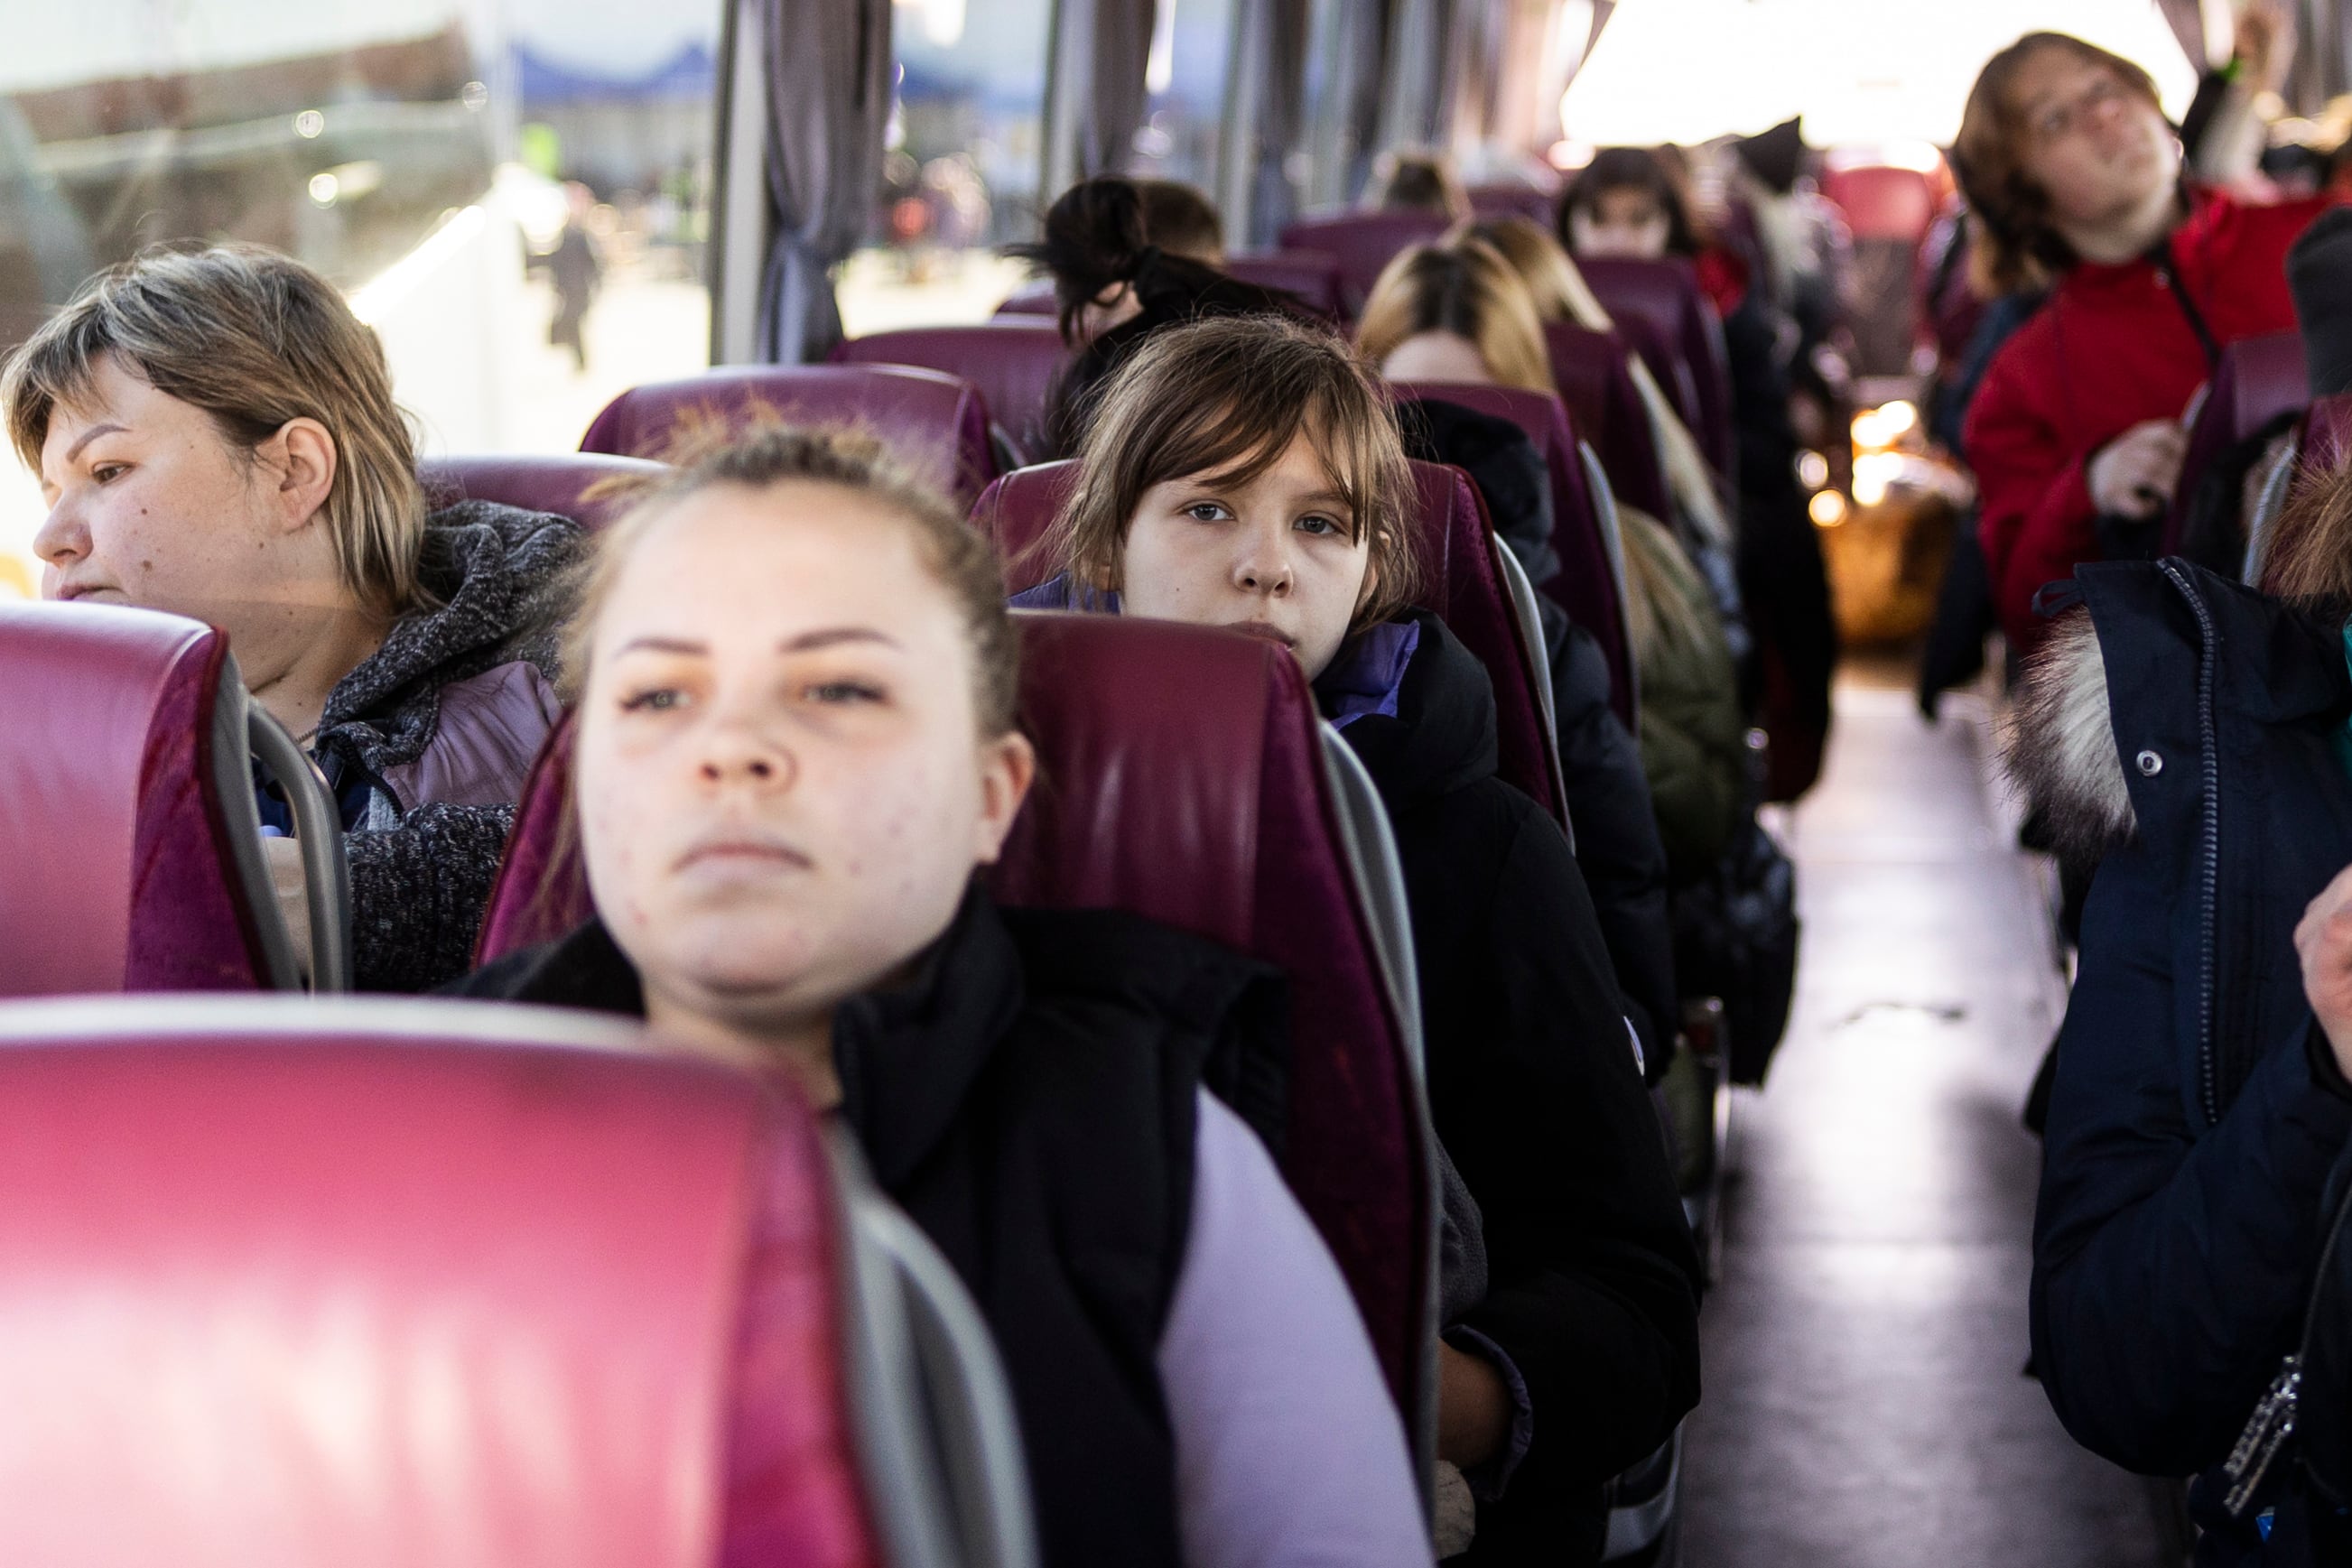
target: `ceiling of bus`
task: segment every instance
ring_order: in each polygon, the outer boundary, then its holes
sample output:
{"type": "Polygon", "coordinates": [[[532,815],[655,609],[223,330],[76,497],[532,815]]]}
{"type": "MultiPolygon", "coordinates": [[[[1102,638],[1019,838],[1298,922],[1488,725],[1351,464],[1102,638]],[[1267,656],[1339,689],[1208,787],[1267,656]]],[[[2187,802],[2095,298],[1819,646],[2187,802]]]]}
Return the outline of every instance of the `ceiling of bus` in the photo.
{"type": "Polygon", "coordinates": [[[1562,101],[1562,130],[1570,140],[1596,144],[1700,143],[1725,134],[1753,134],[1801,111],[1809,141],[1817,146],[1863,145],[1910,141],[1949,143],[1969,86],[1988,57],[2025,32],[2049,28],[2075,34],[2146,65],[2156,78],[2169,113],[2185,112],[2198,76],[2153,0],[1622,0],[1562,101]]]}

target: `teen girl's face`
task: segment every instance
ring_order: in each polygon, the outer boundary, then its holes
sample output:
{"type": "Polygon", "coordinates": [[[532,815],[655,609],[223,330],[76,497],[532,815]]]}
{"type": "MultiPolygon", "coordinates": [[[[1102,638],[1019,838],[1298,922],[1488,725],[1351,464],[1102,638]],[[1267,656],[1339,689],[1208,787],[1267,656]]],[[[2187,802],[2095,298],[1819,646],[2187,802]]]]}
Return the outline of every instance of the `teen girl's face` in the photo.
{"type": "Polygon", "coordinates": [[[1266,470],[1243,484],[1209,473],[1155,484],[1142,497],[1127,533],[1119,584],[1126,613],[1234,629],[1276,641],[1291,650],[1310,679],[1321,674],[1336,656],[1371,584],[1368,536],[1327,472],[1312,443],[1302,433],[1266,470]]]}
{"type": "Polygon", "coordinates": [[[1573,209],[1569,217],[1577,255],[1600,257],[1622,256],[1654,260],[1665,256],[1672,235],[1670,215],[1653,192],[1637,186],[1601,188],[1591,201],[1573,209]]]}
{"type": "Polygon", "coordinates": [[[581,710],[576,776],[584,858],[598,913],[645,982],[650,1006],[754,1039],[794,1030],[889,976],[950,924],[974,866],[995,859],[1031,777],[1026,741],[977,735],[973,653],[961,613],[922,559],[912,527],[887,506],[837,486],[798,482],[761,489],[722,486],[686,497],[640,541],[599,615],[581,710]]]}

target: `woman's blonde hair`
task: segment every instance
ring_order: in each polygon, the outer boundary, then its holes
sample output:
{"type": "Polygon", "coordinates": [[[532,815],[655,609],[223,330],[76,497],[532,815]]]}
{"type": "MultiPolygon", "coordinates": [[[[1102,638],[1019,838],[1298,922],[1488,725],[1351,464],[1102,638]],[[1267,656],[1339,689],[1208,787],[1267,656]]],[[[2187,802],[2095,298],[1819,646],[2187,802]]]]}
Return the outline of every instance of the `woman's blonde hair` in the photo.
{"type": "Polygon", "coordinates": [[[1383,363],[1406,340],[1432,330],[1452,333],[1472,341],[1496,382],[1521,390],[1556,393],[1538,315],[1527,286],[1504,256],[1481,241],[1468,240],[1454,246],[1415,246],[1400,254],[1383,269],[1367,301],[1357,332],[1358,349],[1374,364],[1383,363]]]}
{"type": "Polygon", "coordinates": [[[628,509],[597,538],[574,577],[562,664],[567,702],[576,703],[587,682],[598,622],[617,583],[650,534],[688,497],[724,486],[759,491],[794,482],[833,486],[876,503],[905,520],[926,568],[948,593],[961,619],[973,656],[975,713],[982,738],[993,738],[1015,728],[1020,651],[1005,604],[1003,578],[992,549],[942,493],[902,469],[878,440],[861,433],[761,423],[734,433],[717,428],[673,448],[674,468],[630,490],[628,509]]]}
{"type": "MultiPolygon", "coordinates": [[[[1525,217],[1514,216],[1458,225],[1446,237],[1447,246],[1483,242],[1504,258],[1521,277],[1543,321],[1573,324],[1591,331],[1614,332],[1616,325],[1563,246],[1551,234],[1525,217]]],[[[1646,364],[1638,355],[1629,355],[1629,371],[1651,420],[1675,505],[1712,542],[1729,538],[1730,523],[1709,463],[1646,364]]]]}
{"type": "Polygon", "coordinates": [[[1523,215],[1512,215],[1457,224],[1444,237],[1444,244],[1454,248],[1473,241],[1488,246],[1522,278],[1541,321],[1573,324],[1592,330],[1613,330],[1613,321],[1559,242],[1548,230],[1523,215]]]}
{"type": "Polygon", "coordinates": [[[338,458],[330,490],[320,512],[343,587],[370,613],[390,620],[433,604],[420,576],[425,513],[411,431],[394,402],[382,344],[328,280],[296,260],[256,245],[231,244],[196,249],[156,247],[95,275],[12,356],[0,378],[0,402],[16,451],[36,471],[56,409],[89,397],[101,360],[108,356],[164,394],[204,410],[233,449],[248,454],[295,418],[314,418],[327,430],[338,458]]]}
{"type": "Polygon", "coordinates": [[[2162,113],[2158,90],[2148,72],[2134,62],[2070,35],[2042,30],[2023,36],[1986,62],[1970,90],[1949,158],[1959,185],[1978,223],[1970,257],[1971,283],[1987,298],[2047,285],[2076,263],[2074,250],[2051,225],[2049,193],[2027,172],[2034,131],[2015,95],[2017,79],[2033,57],[2052,48],[2113,73],[2127,93],[2162,113]]]}
{"type": "Polygon", "coordinates": [[[1108,384],[1079,453],[1079,483],[1037,548],[1081,589],[1101,591],[1120,587],[1127,534],[1145,494],[1156,485],[1203,474],[1245,484],[1277,462],[1297,438],[1306,435],[1349,508],[1351,537],[1368,543],[1368,591],[1353,620],[1357,631],[1387,619],[1413,601],[1420,580],[1412,483],[1392,413],[1375,376],[1341,339],[1282,317],[1213,318],[1150,337],[1108,384]]]}

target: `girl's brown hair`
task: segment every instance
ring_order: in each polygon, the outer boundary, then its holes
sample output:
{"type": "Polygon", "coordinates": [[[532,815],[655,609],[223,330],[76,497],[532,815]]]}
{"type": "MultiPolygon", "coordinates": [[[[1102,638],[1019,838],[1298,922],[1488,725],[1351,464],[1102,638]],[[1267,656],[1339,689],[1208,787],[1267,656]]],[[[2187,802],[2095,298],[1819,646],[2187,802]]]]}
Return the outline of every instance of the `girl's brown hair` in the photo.
{"type": "Polygon", "coordinates": [[[2292,481],[2287,503],[2271,528],[2260,587],[2306,610],[2336,619],[2352,612],[2352,466],[2328,470],[2307,465],[2292,481]]]}
{"type": "Polygon", "coordinates": [[[1145,494],[1156,485],[1202,474],[1246,484],[1273,465],[1300,435],[1307,437],[1349,509],[1351,538],[1367,541],[1370,560],[1367,594],[1353,621],[1357,630],[1386,620],[1413,601],[1419,584],[1412,484],[1391,410],[1380,384],[1362,361],[1334,335],[1283,318],[1255,316],[1207,319],[1152,335],[1108,384],[1080,451],[1077,486],[1038,548],[1082,590],[1110,591],[1119,587],[1127,533],[1145,494]]]}
{"type": "Polygon", "coordinates": [[[2056,49],[2113,74],[2127,92],[2162,112],[2153,78],[2139,65],[2070,35],[2044,30],[2026,35],[1989,59],[1970,90],[1949,161],[1979,228],[1971,253],[1971,282],[1987,298],[2045,286],[2077,260],[2070,245],[2050,225],[2048,193],[2027,172],[2034,131],[2016,97],[2017,80],[2032,59],[2044,50],[2056,49]]]}
{"type": "Polygon", "coordinates": [[[356,318],[336,287],[303,264],[261,246],[232,243],[200,249],[156,248],[96,274],[12,356],[0,378],[0,402],[16,451],[36,471],[55,410],[89,395],[101,359],[110,355],[163,393],[205,411],[231,446],[248,453],[296,417],[311,417],[326,428],[338,456],[330,490],[320,512],[344,588],[370,612],[390,620],[434,602],[420,578],[425,513],[412,434],[393,398],[387,364],[377,335],[356,318]]]}
{"type": "Polygon", "coordinates": [[[673,451],[675,468],[633,491],[633,504],[596,541],[576,578],[562,659],[565,700],[576,703],[587,679],[597,622],[616,583],[648,536],[686,498],[722,486],[759,491],[793,482],[834,486],[881,505],[905,519],[927,569],[947,591],[962,620],[973,655],[975,711],[982,737],[992,738],[1015,729],[1020,648],[1006,608],[1003,579],[992,549],[944,495],[902,470],[879,441],[862,434],[761,423],[740,433],[714,431],[673,451]]]}
{"type": "Polygon", "coordinates": [[[1384,268],[1369,297],[1356,333],[1359,349],[1374,365],[1383,362],[1405,340],[1427,331],[1454,333],[1475,344],[1490,373],[1501,384],[1521,390],[1557,394],[1540,322],[1530,291],[1507,259],[1481,240],[1466,239],[1450,246],[1418,246],[1408,248],[1384,268]]]}

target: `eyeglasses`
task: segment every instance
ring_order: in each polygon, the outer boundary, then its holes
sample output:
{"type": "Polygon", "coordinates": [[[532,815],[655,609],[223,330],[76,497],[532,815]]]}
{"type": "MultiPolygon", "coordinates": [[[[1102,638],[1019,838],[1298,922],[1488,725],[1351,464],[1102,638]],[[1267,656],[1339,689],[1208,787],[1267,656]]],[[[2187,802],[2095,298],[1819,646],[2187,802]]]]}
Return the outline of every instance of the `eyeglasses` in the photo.
{"type": "Polygon", "coordinates": [[[2092,81],[2070,99],[2048,105],[2033,116],[2031,128],[2036,141],[2045,144],[2061,140],[2089,123],[2094,117],[2109,106],[2122,100],[2126,95],[2123,84],[2107,71],[2096,71],[2092,81]]]}

